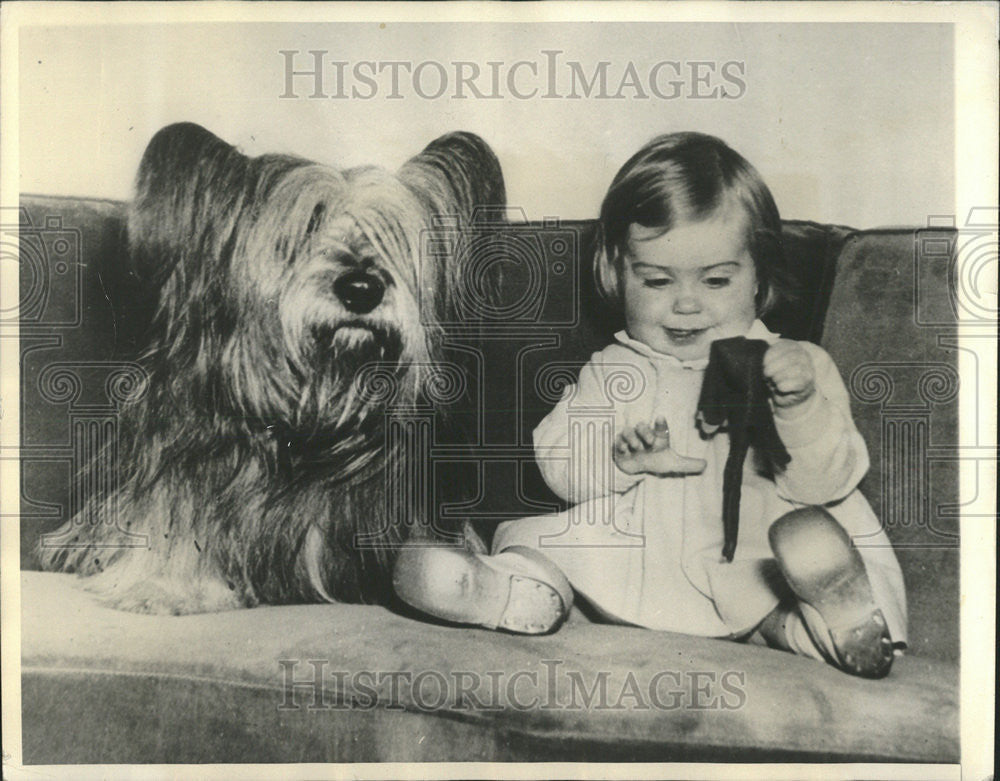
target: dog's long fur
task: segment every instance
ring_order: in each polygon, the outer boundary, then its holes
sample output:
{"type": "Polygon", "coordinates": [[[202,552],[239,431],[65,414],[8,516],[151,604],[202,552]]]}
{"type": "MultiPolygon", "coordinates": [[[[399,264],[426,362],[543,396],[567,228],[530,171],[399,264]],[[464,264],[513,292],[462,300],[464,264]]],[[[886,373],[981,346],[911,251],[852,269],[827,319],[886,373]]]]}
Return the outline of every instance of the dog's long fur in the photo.
{"type": "Polygon", "coordinates": [[[467,223],[472,208],[506,202],[499,162],[481,138],[457,132],[439,138],[394,174],[375,168],[339,170],[287,155],[248,157],[196,124],[164,127],[151,141],[142,159],[128,225],[130,250],[137,274],[159,288],[143,395],[123,409],[120,420],[118,490],[112,495],[94,496],[83,514],[65,526],[59,547],[41,549],[45,566],[89,576],[89,585],[118,608],[151,612],[189,613],[253,605],[311,601],[386,602],[391,598],[392,547],[358,548],[357,534],[381,535],[388,545],[427,528],[419,517],[402,528],[387,516],[387,462],[406,455],[385,451],[385,398],[367,392],[358,381],[362,368],[378,361],[397,386],[395,403],[415,403],[426,375],[440,358],[441,328],[462,275],[461,259],[452,251],[424,254],[422,236],[441,215],[467,223]],[[340,297],[340,286],[352,282],[365,300],[340,297]],[[129,547],[124,532],[145,537],[145,547],[129,547]]]}

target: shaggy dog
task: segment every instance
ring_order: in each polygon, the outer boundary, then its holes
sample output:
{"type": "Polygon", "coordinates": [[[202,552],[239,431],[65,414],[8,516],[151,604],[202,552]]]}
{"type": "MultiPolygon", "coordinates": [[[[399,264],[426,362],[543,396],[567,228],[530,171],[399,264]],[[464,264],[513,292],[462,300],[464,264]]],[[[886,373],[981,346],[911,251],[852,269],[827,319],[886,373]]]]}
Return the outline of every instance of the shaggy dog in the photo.
{"type": "Polygon", "coordinates": [[[143,386],[120,412],[116,489],[92,495],[89,504],[56,535],[60,545],[41,549],[45,566],[88,576],[88,585],[117,608],[158,613],[193,613],[261,604],[326,601],[389,603],[393,552],[404,540],[435,534],[418,506],[393,482],[406,472],[407,445],[385,434],[392,407],[424,401],[441,359],[443,323],[454,317],[455,295],[463,283],[463,235],[475,207],[505,204],[504,184],[498,161],[483,140],[467,132],[443,135],[394,174],[372,167],[342,171],[286,155],[246,156],[198,125],[177,123],[158,132],[144,152],[127,228],[135,273],[159,289],[143,386]],[[452,226],[428,243],[442,224],[452,226]]]}

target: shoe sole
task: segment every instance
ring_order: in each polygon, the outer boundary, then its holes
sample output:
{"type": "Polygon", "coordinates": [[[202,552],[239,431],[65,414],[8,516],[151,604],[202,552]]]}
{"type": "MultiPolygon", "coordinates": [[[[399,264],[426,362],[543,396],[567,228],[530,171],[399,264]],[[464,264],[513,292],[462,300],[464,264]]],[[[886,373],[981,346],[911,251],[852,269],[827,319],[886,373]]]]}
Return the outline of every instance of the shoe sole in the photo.
{"type": "MultiPolygon", "coordinates": [[[[553,631],[561,622],[568,611],[568,606],[557,589],[550,584],[526,574],[509,572],[489,564],[489,559],[461,550],[442,548],[409,548],[399,553],[394,572],[394,585],[397,595],[409,604],[425,613],[450,622],[475,625],[493,629],[501,629],[520,634],[543,634],[553,631]]],[[[552,574],[564,579],[557,570],[552,574]]]]}
{"type": "Polygon", "coordinates": [[[893,661],[893,647],[884,616],[876,604],[862,559],[846,532],[826,511],[819,508],[805,508],[787,514],[775,522],[769,530],[769,540],[779,566],[787,582],[802,603],[802,613],[811,634],[816,635],[821,648],[832,649],[839,667],[860,677],[881,678],[888,674],[893,661]]]}

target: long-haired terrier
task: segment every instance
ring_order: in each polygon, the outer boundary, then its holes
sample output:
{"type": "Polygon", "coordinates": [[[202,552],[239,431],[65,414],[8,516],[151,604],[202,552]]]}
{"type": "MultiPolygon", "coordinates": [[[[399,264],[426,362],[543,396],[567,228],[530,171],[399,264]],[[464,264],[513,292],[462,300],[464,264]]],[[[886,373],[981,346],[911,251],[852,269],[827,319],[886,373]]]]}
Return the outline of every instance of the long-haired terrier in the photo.
{"type": "Polygon", "coordinates": [[[118,608],[158,613],[190,613],[264,604],[327,601],[390,603],[391,575],[394,546],[416,535],[434,534],[424,518],[402,525],[391,514],[389,463],[407,458],[406,447],[386,446],[387,395],[366,388],[362,377],[391,375],[395,403],[415,404],[442,353],[442,333],[463,278],[462,254],[455,237],[430,251],[424,237],[444,220],[467,227],[472,209],[506,203],[500,163],[485,142],[468,132],[441,136],[394,174],[372,166],[342,171],[284,154],[250,158],[197,124],[169,125],[154,136],[143,155],[128,221],[129,246],[136,273],[159,289],[144,389],[120,414],[116,488],[99,495],[57,535],[59,546],[41,548],[46,567],[88,575],[90,587],[118,608]]]}

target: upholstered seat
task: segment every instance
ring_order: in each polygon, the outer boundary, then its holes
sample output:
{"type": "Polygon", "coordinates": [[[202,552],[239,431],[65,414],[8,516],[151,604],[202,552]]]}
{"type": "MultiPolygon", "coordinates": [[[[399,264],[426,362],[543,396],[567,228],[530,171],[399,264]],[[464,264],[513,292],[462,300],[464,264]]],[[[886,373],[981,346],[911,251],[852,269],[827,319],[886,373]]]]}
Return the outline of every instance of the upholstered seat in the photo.
{"type": "MultiPolygon", "coordinates": [[[[871,450],[872,468],[862,487],[895,546],[906,578],[910,609],[910,649],[884,681],[858,680],[811,660],[754,646],[590,622],[578,613],[553,636],[530,638],[423,622],[373,605],[301,605],[177,617],[139,615],[108,610],[79,588],[74,576],[36,572],[39,535],[52,532],[81,505],[77,475],[96,437],[115,436],[116,382],[129,382],[151,297],[126,271],[121,203],[24,196],[21,213],[22,491],[21,495],[23,756],[25,763],[511,760],[550,761],[705,760],[958,761],[958,579],[956,373],[948,272],[955,232],[912,229],[867,231],[801,222],[786,223],[785,248],[801,287],[799,299],[775,312],[767,324],[789,337],[817,341],[830,352],[845,377],[858,425],[871,450]]],[[[459,462],[475,491],[465,504],[434,508],[443,515],[467,517],[487,536],[498,521],[557,508],[533,465],[529,432],[550,407],[559,382],[601,346],[617,324],[597,303],[585,266],[591,223],[511,225],[514,240],[497,243],[513,253],[502,266],[501,318],[478,329],[456,324],[454,344],[466,354],[473,405],[452,416],[471,435],[464,456],[431,442],[428,457],[459,462]]]]}

